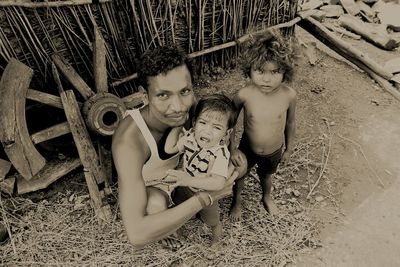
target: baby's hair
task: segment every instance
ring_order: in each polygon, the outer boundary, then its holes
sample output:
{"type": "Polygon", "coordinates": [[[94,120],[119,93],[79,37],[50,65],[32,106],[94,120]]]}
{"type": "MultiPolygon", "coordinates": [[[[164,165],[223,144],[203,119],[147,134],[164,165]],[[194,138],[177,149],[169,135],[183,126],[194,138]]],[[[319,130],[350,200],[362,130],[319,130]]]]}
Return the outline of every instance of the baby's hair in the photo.
{"type": "Polygon", "coordinates": [[[201,99],[198,102],[195,109],[193,119],[196,120],[202,112],[209,111],[214,111],[219,112],[223,114],[229,114],[228,119],[228,130],[234,127],[236,123],[237,117],[238,117],[237,110],[232,100],[228,97],[222,94],[213,94],[215,95],[208,96],[201,99]]]}
{"type": "Polygon", "coordinates": [[[250,78],[251,69],[256,70],[261,70],[267,61],[275,61],[278,65],[279,69],[283,74],[283,81],[291,81],[293,77],[294,67],[294,61],[296,56],[294,44],[292,40],[286,39],[276,31],[267,31],[266,33],[255,35],[243,47],[241,59],[241,67],[244,75],[250,78]]]}
{"type": "Polygon", "coordinates": [[[191,64],[185,52],[177,46],[173,45],[167,46],[160,46],[150,50],[148,50],[142,55],[137,63],[137,67],[138,79],[140,85],[144,86],[144,87],[147,92],[148,82],[148,77],[152,76],[156,76],[162,73],[166,73],[171,70],[182,65],[186,65],[191,73],[192,69],[191,64]]]}

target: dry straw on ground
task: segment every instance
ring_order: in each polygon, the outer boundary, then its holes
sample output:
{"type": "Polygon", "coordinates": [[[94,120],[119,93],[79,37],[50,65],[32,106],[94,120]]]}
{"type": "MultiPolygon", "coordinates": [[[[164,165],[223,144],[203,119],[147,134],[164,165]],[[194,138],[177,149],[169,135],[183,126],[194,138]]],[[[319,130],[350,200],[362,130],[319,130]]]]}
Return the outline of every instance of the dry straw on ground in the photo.
{"type": "Polygon", "coordinates": [[[313,214],[317,210],[336,203],[334,185],[329,180],[329,168],[323,168],[327,158],[327,151],[331,137],[328,133],[318,136],[306,138],[299,141],[288,166],[282,169],[275,175],[273,195],[281,212],[273,218],[267,215],[260,203],[261,196],[257,176],[251,175],[245,179],[243,221],[234,223],[228,219],[229,197],[220,202],[223,215],[224,236],[218,248],[210,248],[210,230],[197,219],[190,220],[182,229],[183,239],[187,241],[184,247],[174,252],[162,248],[160,244],[153,244],[141,249],[135,249],[128,243],[116,203],[113,207],[114,218],[108,223],[99,225],[89,205],[88,197],[81,174],[76,174],[57,183],[45,192],[34,193],[27,197],[1,197],[1,217],[12,234],[10,241],[1,246],[1,266],[42,266],[47,265],[58,266],[80,266],[84,265],[103,266],[121,265],[128,266],[283,266],[289,262],[294,262],[296,254],[319,247],[318,232],[319,222],[313,214]],[[320,176],[319,184],[307,200],[306,197],[320,176]]]}

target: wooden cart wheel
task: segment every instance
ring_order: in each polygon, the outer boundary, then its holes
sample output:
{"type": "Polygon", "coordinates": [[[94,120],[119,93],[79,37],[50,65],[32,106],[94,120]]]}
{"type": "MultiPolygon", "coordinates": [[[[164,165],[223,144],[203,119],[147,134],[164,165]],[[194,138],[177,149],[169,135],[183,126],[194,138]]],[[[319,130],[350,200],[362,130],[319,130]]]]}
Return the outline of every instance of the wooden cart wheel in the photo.
{"type": "MultiPolygon", "coordinates": [[[[126,107],[138,106],[144,103],[144,95],[142,91],[124,98],[120,98],[108,92],[106,64],[106,49],[104,41],[99,31],[95,28],[95,40],[93,46],[93,61],[96,93],[90,88],[66,60],[56,54],[52,56],[53,61],[52,66],[53,75],[56,81],[60,97],[28,88],[33,74],[32,69],[15,59],[10,60],[1,78],[0,89],[0,140],[11,163],[20,175],[17,179],[17,192],[21,194],[44,188],[77,167],[83,164],[85,177],[95,212],[100,218],[105,219],[110,218],[111,210],[104,197],[111,192],[108,182],[109,178],[105,166],[104,148],[100,138],[95,136],[109,136],[113,134],[118,124],[123,117],[126,107]],[[67,120],[32,134],[28,130],[25,113],[25,106],[26,98],[46,105],[64,110],[67,120]],[[38,144],[61,136],[71,133],[80,158],[69,158],[47,162],[34,146],[38,144]],[[68,80],[84,99],[84,103],[78,103],[72,90],[64,90],[60,77],[61,75],[68,80]],[[88,129],[94,134],[90,136],[88,129]]],[[[1,164],[5,166],[10,164],[1,164]]]]}

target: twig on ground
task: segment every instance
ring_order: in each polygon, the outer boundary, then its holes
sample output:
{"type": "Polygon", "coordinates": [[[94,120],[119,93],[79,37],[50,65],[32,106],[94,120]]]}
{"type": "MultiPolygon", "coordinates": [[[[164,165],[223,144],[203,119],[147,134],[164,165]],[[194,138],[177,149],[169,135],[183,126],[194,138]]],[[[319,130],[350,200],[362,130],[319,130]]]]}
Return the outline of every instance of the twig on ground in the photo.
{"type": "Polygon", "coordinates": [[[368,167],[378,180],[383,189],[385,186],[382,180],[379,175],[375,172],[371,166],[369,161],[366,156],[363,150],[361,145],[355,141],[352,140],[341,135],[337,133],[336,134],[337,136],[346,141],[351,143],[357,147],[360,151],[364,158],[366,162],[368,167]]]}

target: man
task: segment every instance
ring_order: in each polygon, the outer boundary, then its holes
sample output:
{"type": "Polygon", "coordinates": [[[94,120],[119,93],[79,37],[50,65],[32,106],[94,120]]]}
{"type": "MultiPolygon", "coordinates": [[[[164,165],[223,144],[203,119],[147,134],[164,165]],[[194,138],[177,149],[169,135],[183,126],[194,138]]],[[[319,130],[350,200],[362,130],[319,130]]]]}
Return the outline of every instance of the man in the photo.
{"type": "MultiPolygon", "coordinates": [[[[144,54],[138,67],[139,80],[145,87],[148,99],[148,105],[139,111],[128,111],[129,116],[122,120],[113,137],[112,150],[115,165],[118,173],[119,201],[122,218],[129,240],[133,245],[140,246],[162,239],[172,234],[201,209],[212,204],[212,202],[230,194],[233,181],[239,174],[231,168],[231,174],[224,189],[219,191],[201,192],[172,208],[168,208],[168,195],[163,191],[161,186],[150,186],[155,181],[159,181],[166,176],[166,170],[177,167],[178,155],[168,155],[164,150],[166,137],[170,134],[180,134],[174,128],[182,125],[188,120],[190,108],[194,105],[195,99],[186,55],[174,47],[160,47],[144,54]]],[[[174,247],[178,245],[170,241],[166,245],[174,247]]]]}

